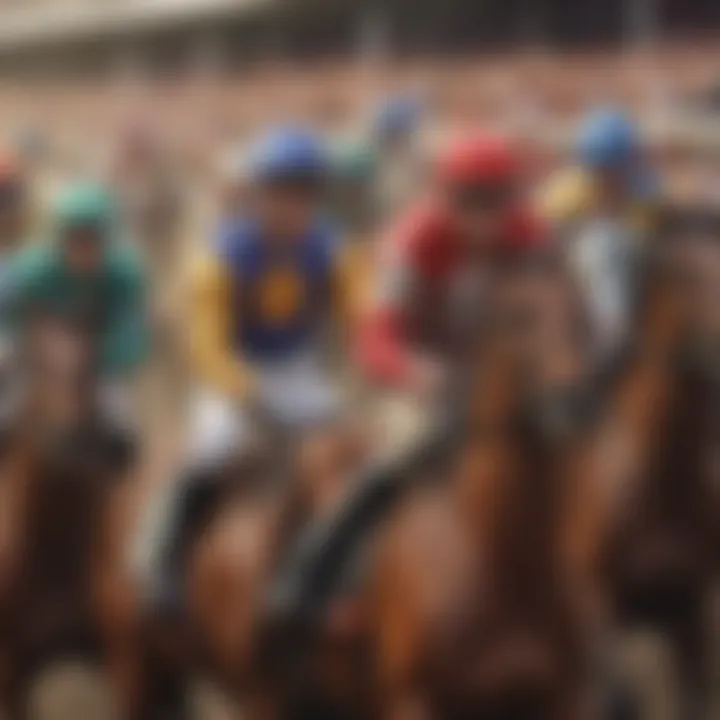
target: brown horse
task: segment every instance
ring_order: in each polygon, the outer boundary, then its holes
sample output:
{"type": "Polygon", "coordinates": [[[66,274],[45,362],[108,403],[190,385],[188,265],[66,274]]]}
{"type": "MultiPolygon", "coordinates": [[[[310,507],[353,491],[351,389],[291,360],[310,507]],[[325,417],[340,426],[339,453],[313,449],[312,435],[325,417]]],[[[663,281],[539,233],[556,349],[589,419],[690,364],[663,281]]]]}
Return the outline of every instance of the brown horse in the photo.
{"type": "MultiPolygon", "coordinates": [[[[149,635],[153,652],[181,682],[192,675],[205,675],[223,690],[251,718],[275,717],[279,706],[285,708],[286,702],[279,702],[267,671],[263,618],[265,598],[283,550],[304,524],[320,518],[331,510],[347,490],[347,478],[367,452],[364,434],[351,426],[342,424],[313,434],[302,443],[293,463],[284,462],[278,471],[274,448],[261,447],[256,456],[247,456],[233,469],[222,511],[212,520],[191,554],[187,570],[187,588],[189,603],[189,622],[185,628],[167,628],[149,635]],[[268,449],[273,456],[266,462],[268,449]],[[294,466],[287,478],[288,465],[294,466]]],[[[327,686],[322,693],[346,699],[343,677],[337,679],[333,662],[336,645],[344,647],[345,638],[329,633],[331,649],[321,655],[322,668],[308,673],[303,677],[320,678],[327,686]]]]}
{"type": "Polygon", "coordinates": [[[653,251],[646,270],[634,344],[610,393],[607,416],[599,429],[592,458],[587,459],[581,487],[586,494],[585,513],[578,511],[577,522],[583,539],[575,550],[586,555],[588,571],[598,579],[598,597],[605,597],[611,618],[623,628],[652,627],[666,633],[676,655],[688,703],[682,717],[692,717],[708,685],[707,668],[710,634],[706,613],[718,567],[718,497],[716,449],[720,442],[720,242],[712,229],[683,226],[673,230],[653,251]]]}
{"type": "Polygon", "coordinates": [[[108,459],[107,436],[100,430],[95,374],[95,344],[87,333],[55,318],[39,318],[31,322],[23,348],[22,396],[2,460],[0,487],[3,514],[0,553],[0,641],[1,673],[0,700],[8,717],[14,719],[26,716],[29,689],[39,670],[48,663],[67,656],[111,660],[120,653],[120,640],[129,634],[128,591],[121,583],[120,566],[106,563],[113,543],[115,503],[121,484],[108,459]]]}
{"type": "Polygon", "coordinates": [[[582,328],[571,286],[561,268],[553,266],[520,271],[502,284],[474,372],[467,435],[456,467],[442,485],[422,492],[400,509],[380,543],[372,604],[371,627],[377,639],[378,717],[400,720],[454,718],[575,720],[590,717],[585,701],[588,661],[581,596],[575,592],[568,542],[568,483],[573,481],[576,440],[569,400],[584,376],[582,328]]]}

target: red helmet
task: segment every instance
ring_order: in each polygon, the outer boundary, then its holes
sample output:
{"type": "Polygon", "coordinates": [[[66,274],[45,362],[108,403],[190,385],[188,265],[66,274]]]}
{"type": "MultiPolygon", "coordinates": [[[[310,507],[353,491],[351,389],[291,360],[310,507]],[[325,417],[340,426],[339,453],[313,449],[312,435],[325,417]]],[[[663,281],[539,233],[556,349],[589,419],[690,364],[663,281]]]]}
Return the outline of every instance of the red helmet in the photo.
{"type": "Polygon", "coordinates": [[[487,134],[481,134],[462,138],[453,142],[441,155],[438,162],[438,172],[441,182],[449,187],[496,186],[512,185],[518,180],[520,169],[519,158],[509,142],[501,137],[487,134]]]}

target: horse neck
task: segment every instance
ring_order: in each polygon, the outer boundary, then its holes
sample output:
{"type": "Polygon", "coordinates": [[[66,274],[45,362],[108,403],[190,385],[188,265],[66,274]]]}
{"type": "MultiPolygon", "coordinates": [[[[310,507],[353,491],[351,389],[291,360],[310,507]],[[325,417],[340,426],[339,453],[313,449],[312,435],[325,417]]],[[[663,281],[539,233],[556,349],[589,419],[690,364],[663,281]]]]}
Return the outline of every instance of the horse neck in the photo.
{"type": "Polygon", "coordinates": [[[517,599],[533,597],[555,577],[555,569],[561,502],[563,466],[559,449],[519,429],[484,438],[478,438],[470,447],[461,468],[458,484],[458,500],[471,534],[480,551],[478,560],[493,573],[493,583],[503,597],[517,599]]]}
{"type": "Polygon", "coordinates": [[[714,415],[712,411],[713,400],[693,378],[681,376],[676,372],[671,400],[667,409],[659,439],[659,449],[655,471],[658,480],[657,485],[670,500],[693,496],[700,487],[703,481],[705,467],[708,461],[707,452],[713,430],[714,415]]]}
{"type": "Polygon", "coordinates": [[[713,418],[711,410],[712,400],[692,378],[677,370],[671,362],[649,358],[640,362],[621,391],[613,420],[618,420],[635,459],[635,482],[643,483],[647,491],[659,498],[671,502],[692,495],[699,485],[713,418]]]}
{"type": "Polygon", "coordinates": [[[80,372],[75,376],[62,382],[53,380],[53,378],[28,378],[26,382],[26,414],[28,422],[38,425],[50,423],[60,420],[66,416],[72,416],[80,424],[89,423],[96,408],[97,380],[93,371],[80,372]]]}

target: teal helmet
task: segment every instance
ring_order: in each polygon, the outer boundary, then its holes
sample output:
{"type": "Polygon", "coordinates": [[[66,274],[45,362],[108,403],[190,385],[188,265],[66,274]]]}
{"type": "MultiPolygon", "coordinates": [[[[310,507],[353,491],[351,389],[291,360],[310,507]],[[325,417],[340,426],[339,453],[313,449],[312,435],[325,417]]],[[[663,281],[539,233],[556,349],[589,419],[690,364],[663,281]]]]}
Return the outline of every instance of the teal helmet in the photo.
{"type": "Polygon", "coordinates": [[[88,184],[75,186],[63,192],[56,203],[54,213],[54,222],[57,233],[61,236],[69,231],[84,228],[91,228],[97,231],[99,237],[108,238],[115,232],[117,208],[113,195],[104,186],[88,184]]]}
{"type": "Polygon", "coordinates": [[[377,168],[376,156],[372,148],[365,143],[357,141],[351,142],[346,141],[337,144],[333,150],[333,160],[334,176],[341,180],[361,182],[367,182],[374,176],[377,168]]]}

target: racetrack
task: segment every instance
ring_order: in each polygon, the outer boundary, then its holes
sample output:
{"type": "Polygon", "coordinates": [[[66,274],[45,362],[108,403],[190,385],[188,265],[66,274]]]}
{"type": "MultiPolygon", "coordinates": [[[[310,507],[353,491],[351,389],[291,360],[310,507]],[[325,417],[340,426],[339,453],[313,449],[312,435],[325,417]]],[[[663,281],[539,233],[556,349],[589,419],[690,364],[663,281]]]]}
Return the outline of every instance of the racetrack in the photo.
{"type": "MultiPolygon", "coordinates": [[[[111,698],[103,676],[92,668],[71,660],[47,669],[38,680],[32,693],[29,720],[114,720],[111,698]]],[[[640,634],[625,641],[622,657],[623,673],[632,678],[648,709],[647,720],[680,720],[673,711],[672,664],[661,639],[645,634],[640,634]]],[[[220,694],[207,684],[198,683],[191,688],[192,716],[198,720],[237,720],[237,715],[220,694]]],[[[715,603],[716,651],[714,695],[706,720],[717,720],[720,716],[720,621],[720,593],[715,603]]]]}
{"type": "MultiPolygon", "coordinates": [[[[102,675],[92,668],[79,663],[69,661],[47,669],[37,681],[31,697],[29,720],[113,720],[117,716],[113,709],[111,694],[102,675]]],[[[207,685],[198,683],[191,691],[191,699],[194,717],[203,720],[235,720],[232,710],[220,695],[207,685]]]]}

